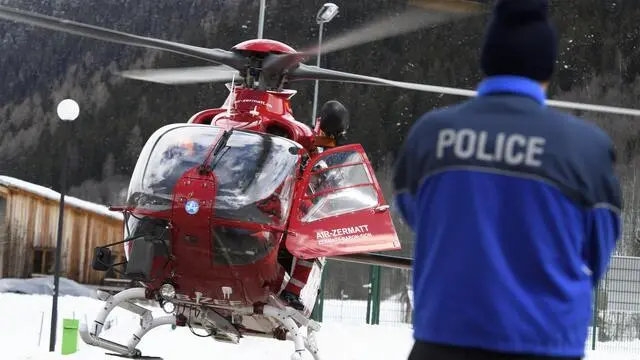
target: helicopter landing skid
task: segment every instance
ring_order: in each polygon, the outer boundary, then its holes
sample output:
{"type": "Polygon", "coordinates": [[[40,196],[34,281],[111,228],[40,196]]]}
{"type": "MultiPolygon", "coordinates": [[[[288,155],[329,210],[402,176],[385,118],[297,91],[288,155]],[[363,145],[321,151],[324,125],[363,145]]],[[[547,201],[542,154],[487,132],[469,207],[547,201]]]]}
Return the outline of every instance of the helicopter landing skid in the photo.
{"type": "Polygon", "coordinates": [[[286,332],[286,339],[294,342],[295,348],[290,360],[302,360],[302,354],[305,350],[309,351],[315,360],[320,360],[319,352],[317,344],[317,340],[315,335],[320,329],[320,324],[307,318],[299,312],[291,307],[285,306],[277,299],[272,296],[271,301],[273,305],[265,305],[262,309],[263,314],[272,318],[279,322],[283,327],[286,332]],[[307,326],[307,336],[303,336],[300,327],[307,326]]]}
{"type": "Polygon", "coordinates": [[[126,355],[111,353],[105,353],[105,355],[129,359],[144,360],[162,360],[164,359],[160,357],[150,356],[143,356],[133,357],[133,358],[126,355]]]}
{"type": "Polygon", "coordinates": [[[162,325],[181,325],[176,323],[176,317],[172,315],[153,318],[151,311],[130,302],[132,300],[146,299],[146,288],[131,288],[122,291],[114,295],[106,295],[103,293],[99,293],[101,299],[105,301],[104,307],[99,312],[90,330],[84,321],[80,322],[79,332],[82,339],[86,344],[102,348],[118,354],[109,354],[127,358],[142,359],[161,359],[156,357],[143,357],[140,351],[136,347],[144,335],[152,329],[162,325]],[[100,337],[106,318],[117,306],[135,313],[141,317],[140,326],[130,339],[127,345],[123,345],[100,337]]]}

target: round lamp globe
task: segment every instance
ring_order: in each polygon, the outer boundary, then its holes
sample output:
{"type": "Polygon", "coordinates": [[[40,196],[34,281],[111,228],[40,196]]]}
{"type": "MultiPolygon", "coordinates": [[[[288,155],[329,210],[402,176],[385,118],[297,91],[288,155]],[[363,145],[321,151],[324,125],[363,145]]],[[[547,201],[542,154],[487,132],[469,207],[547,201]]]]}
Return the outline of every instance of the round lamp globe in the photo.
{"type": "Polygon", "coordinates": [[[71,99],[64,99],[58,104],[57,109],[57,114],[60,119],[64,121],[72,121],[76,119],[79,115],[79,110],[80,112],[79,106],[77,102],[71,99]]]}

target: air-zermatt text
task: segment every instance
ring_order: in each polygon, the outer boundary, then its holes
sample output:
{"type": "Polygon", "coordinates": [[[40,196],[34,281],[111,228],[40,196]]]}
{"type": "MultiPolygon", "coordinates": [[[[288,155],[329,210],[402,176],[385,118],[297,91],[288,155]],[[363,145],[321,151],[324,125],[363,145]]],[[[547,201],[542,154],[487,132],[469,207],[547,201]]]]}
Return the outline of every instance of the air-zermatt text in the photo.
{"type": "Polygon", "coordinates": [[[319,244],[325,244],[343,242],[345,241],[369,237],[373,236],[369,232],[368,225],[360,225],[356,226],[339,228],[328,230],[320,231],[316,233],[316,238],[319,244]]]}
{"type": "Polygon", "coordinates": [[[316,233],[316,239],[321,239],[334,237],[339,236],[357,234],[368,233],[368,225],[360,225],[356,226],[341,228],[333,229],[325,231],[320,231],[316,233]]]}

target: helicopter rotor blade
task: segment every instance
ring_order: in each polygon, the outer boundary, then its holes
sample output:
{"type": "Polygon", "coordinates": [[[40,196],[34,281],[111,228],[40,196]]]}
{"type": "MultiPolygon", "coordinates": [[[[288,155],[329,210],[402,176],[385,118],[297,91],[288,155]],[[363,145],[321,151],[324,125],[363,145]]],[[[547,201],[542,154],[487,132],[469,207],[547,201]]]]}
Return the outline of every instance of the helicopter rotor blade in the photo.
{"type": "Polygon", "coordinates": [[[234,80],[242,80],[243,78],[237,70],[225,65],[219,66],[207,66],[179,68],[153,69],[127,70],[116,74],[126,78],[164,84],[175,85],[184,84],[207,83],[230,82],[234,80]]]}
{"type": "Polygon", "coordinates": [[[16,9],[4,6],[0,6],[0,19],[15,21],[21,23],[72,34],[115,43],[135,46],[172,52],[196,58],[230,66],[237,70],[242,71],[246,63],[245,58],[238,54],[226,50],[213,48],[213,49],[194,46],[153,38],[135,35],[95,26],[16,9]]]}
{"type": "Polygon", "coordinates": [[[407,2],[409,6],[414,6],[437,11],[460,12],[476,12],[481,11],[484,9],[488,9],[489,3],[493,0],[408,0],[407,2]]]}
{"type": "MultiPolygon", "coordinates": [[[[462,9],[452,8],[428,8],[428,11],[412,8],[398,15],[384,17],[365,24],[344,34],[324,42],[322,46],[314,45],[292,54],[272,54],[263,61],[263,70],[281,70],[290,68],[319,54],[324,54],[407,33],[453,21],[481,13],[485,7],[480,4],[475,6],[462,9]]],[[[460,0],[440,0],[437,2],[460,2],[460,0]]]]}
{"type": "Polygon", "coordinates": [[[316,45],[302,52],[309,55],[317,56],[319,50],[321,54],[333,52],[376,41],[416,31],[427,27],[431,27],[461,19],[476,14],[476,12],[464,12],[424,11],[411,9],[399,15],[382,18],[366,24],[343,35],[327,40],[322,43],[321,49],[316,45]]]}
{"type": "MultiPolygon", "coordinates": [[[[321,68],[314,66],[303,64],[299,64],[299,66],[291,71],[287,77],[288,81],[309,80],[336,81],[350,83],[356,83],[372,85],[379,85],[388,86],[411,90],[461,96],[472,97],[476,96],[477,92],[473,90],[413,83],[390,80],[381,78],[350,73],[321,68]]],[[[553,100],[547,100],[547,105],[562,108],[631,116],[640,116],[640,110],[636,109],[625,108],[573,102],[553,100]]]]}

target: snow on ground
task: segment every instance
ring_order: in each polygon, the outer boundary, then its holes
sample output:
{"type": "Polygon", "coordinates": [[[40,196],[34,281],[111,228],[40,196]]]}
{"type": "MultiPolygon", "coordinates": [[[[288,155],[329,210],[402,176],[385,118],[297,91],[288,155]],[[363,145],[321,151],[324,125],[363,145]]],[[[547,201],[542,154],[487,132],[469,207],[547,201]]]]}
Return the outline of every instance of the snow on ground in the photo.
{"type": "MultiPolygon", "coordinates": [[[[3,350],[2,360],[74,360],[85,359],[98,360],[119,358],[106,356],[103,350],[87,346],[79,339],[79,351],[72,355],[60,356],[60,346],[62,335],[61,324],[63,318],[87,319],[91,321],[103,303],[95,299],[65,296],[59,299],[59,309],[56,352],[48,353],[51,304],[51,297],[47,295],[25,295],[0,293],[0,346],[3,350]]],[[[391,359],[406,360],[413,342],[411,327],[405,324],[398,324],[399,305],[383,304],[381,311],[381,326],[370,326],[365,324],[364,312],[360,311],[363,304],[351,301],[325,300],[323,328],[317,338],[325,359],[346,360],[366,360],[391,359]],[[341,318],[351,318],[341,322],[341,318]]],[[[167,360],[192,357],[222,359],[242,359],[289,360],[293,347],[293,343],[259,338],[243,338],[239,345],[219,343],[207,338],[200,338],[190,333],[188,328],[159,327],[153,330],[145,336],[139,346],[144,355],[160,356],[167,360]]],[[[640,343],[598,344],[599,351],[589,352],[586,360],[640,360],[640,343]]],[[[123,309],[115,309],[107,322],[111,327],[102,334],[107,339],[125,341],[137,323],[137,317],[123,309]]],[[[307,353],[305,359],[313,359],[307,353]]],[[[162,310],[154,309],[161,315],[162,310]]]]}

